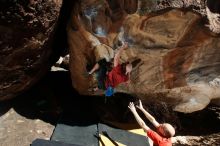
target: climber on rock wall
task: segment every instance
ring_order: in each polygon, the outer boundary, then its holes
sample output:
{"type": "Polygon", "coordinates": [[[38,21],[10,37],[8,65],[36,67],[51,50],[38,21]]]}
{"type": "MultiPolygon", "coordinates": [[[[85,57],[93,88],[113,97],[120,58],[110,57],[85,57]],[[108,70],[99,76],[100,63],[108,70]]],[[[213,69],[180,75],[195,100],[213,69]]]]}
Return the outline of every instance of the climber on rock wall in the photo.
{"type": "MultiPolygon", "coordinates": [[[[172,146],[171,137],[173,137],[175,134],[175,130],[171,124],[165,123],[161,124],[156,121],[155,118],[151,115],[143,108],[141,100],[139,100],[139,105],[137,106],[136,107],[141,110],[149,121],[157,128],[157,132],[154,131],[149,128],[141,118],[138,114],[135,107],[133,102],[130,102],[130,103],[128,107],[133,114],[138,123],[147,134],[148,137],[152,140],[154,145],[159,146],[172,146]]],[[[152,146],[152,142],[150,145],[152,146]]]]}
{"type": "Polygon", "coordinates": [[[132,64],[128,62],[120,64],[119,62],[122,51],[128,47],[127,43],[126,43],[120,47],[114,57],[113,64],[113,68],[109,69],[111,65],[110,66],[110,62],[107,62],[106,59],[102,59],[96,63],[89,73],[88,74],[90,75],[94,73],[95,72],[97,72],[98,87],[94,88],[94,91],[96,91],[99,89],[106,90],[105,93],[106,96],[112,96],[114,93],[114,88],[121,83],[125,82],[128,83],[129,83],[130,79],[130,74],[132,70],[132,64]]]}

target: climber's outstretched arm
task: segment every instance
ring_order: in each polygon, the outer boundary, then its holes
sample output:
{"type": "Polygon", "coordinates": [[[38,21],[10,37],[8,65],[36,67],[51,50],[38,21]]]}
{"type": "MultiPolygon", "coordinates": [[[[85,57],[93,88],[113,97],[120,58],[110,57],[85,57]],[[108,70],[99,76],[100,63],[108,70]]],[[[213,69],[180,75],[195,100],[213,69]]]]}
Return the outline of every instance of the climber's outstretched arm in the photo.
{"type": "Polygon", "coordinates": [[[136,107],[142,111],[146,117],[155,127],[159,127],[160,124],[156,121],[156,119],[143,108],[141,100],[139,100],[139,105],[137,106],[136,107]]]}
{"type": "Polygon", "coordinates": [[[100,66],[97,62],[89,72],[89,74],[93,74],[94,72],[100,68],[100,66]]]}
{"type": "Polygon", "coordinates": [[[141,118],[138,114],[135,107],[133,102],[130,102],[129,106],[128,107],[133,114],[135,118],[138,123],[144,130],[144,131],[148,131],[150,129],[141,118]]]}
{"type": "Polygon", "coordinates": [[[128,47],[128,44],[126,43],[122,46],[121,46],[117,52],[114,57],[114,67],[116,67],[119,63],[119,61],[122,51],[128,47]]]}

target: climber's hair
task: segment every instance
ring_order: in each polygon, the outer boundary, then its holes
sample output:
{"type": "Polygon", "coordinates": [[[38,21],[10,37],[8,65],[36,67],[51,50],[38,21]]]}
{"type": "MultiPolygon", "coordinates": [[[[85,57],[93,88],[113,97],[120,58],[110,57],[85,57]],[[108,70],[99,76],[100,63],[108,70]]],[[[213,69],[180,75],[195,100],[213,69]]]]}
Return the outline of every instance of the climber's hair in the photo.
{"type": "Polygon", "coordinates": [[[120,65],[122,65],[122,69],[123,73],[126,73],[126,67],[127,65],[130,69],[131,68],[132,71],[132,67],[133,68],[131,63],[128,61],[129,62],[125,62],[120,65]]]}

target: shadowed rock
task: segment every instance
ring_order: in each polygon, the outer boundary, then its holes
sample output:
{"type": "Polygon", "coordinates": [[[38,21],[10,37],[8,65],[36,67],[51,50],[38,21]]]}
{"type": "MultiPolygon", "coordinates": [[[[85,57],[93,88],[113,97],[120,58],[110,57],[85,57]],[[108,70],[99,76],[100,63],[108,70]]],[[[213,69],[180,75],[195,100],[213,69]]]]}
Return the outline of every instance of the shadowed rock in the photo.
{"type": "Polygon", "coordinates": [[[27,89],[40,79],[49,69],[50,65],[49,61],[52,51],[52,47],[51,43],[53,38],[55,25],[58,17],[61,5],[61,1],[57,0],[51,1],[45,1],[39,0],[35,1],[31,0],[27,1],[22,0],[20,1],[7,1],[1,0],[0,3],[0,47],[1,45],[0,56],[1,60],[0,67],[0,100],[10,99],[14,97],[27,89]]]}

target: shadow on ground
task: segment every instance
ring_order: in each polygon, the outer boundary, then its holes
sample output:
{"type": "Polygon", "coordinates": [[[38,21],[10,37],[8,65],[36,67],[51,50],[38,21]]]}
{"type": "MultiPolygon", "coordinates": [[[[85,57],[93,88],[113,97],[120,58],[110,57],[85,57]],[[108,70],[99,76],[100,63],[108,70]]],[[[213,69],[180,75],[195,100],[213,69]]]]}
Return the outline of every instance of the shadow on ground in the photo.
{"type": "MultiPolygon", "coordinates": [[[[55,72],[49,72],[45,77],[29,90],[23,94],[14,99],[0,103],[0,116],[6,113],[10,108],[14,108],[16,112],[25,117],[31,119],[40,119],[51,124],[55,125],[58,121],[61,116],[67,117],[60,121],[59,122],[69,125],[88,125],[96,123],[102,121],[113,121],[118,123],[122,125],[125,124],[130,124],[134,128],[139,128],[136,122],[131,114],[128,110],[127,106],[130,101],[135,101],[136,99],[127,95],[117,94],[117,95],[106,100],[104,97],[92,96],[80,96],[77,92],[73,90],[72,86],[69,72],[61,72],[57,71],[55,72]]],[[[219,126],[220,120],[219,118],[220,108],[211,105],[204,110],[189,114],[175,113],[173,119],[175,119],[174,123],[177,128],[177,135],[203,135],[220,132],[220,128],[219,126]]],[[[149,105],[149,109],[158,119],[161,123],[164,119],[162,118],[164,111],[160,111],[159,105],[149,105]]]]}
{"type": "Polygon", "coordinates": [[[108,99],[104,97],[98,96],[81,96],[72,88],[70,75],[69,72],[61,71],[56,71],[54,72],[50,72],[43,78],[34,86],[30,89],[24,93],[17,97],[11,100],[0,102],[0,112],[1,116],[7,112],[10,108],[14,108],[16,112],[25,117],[31,119],[40,119],[44,121],[52,124],[56,124],[61,115],[67,117],[67,120],[63,120],[62,122],[69,125],[78,124],[91,124],[96,123],[100,121],[103,116],[110,120],[114,120],[121,121],[125,122],[123,114],[126,116],[128,112],[127,106],[130,100],[134,100],[134,98],[127,96],[123,96],[117,95],[108,99]]]}
{"type": "Polygon", "coordinates": [[[16,112],[30,119],[41,119],[47,122],[54,123],[56,123],[57,118],[58,118],[60,113],[62,110],[62,105],[65,104],[65,100],[68,102],[66,103],[70,102],[76,98],[77,98],[78,94],[72,89],[71,85],[71,81],[69,76],[69,72],[49,72],[45,77],[40,80],[37,84],[27,91],[19,96],[11,100],[5,101],[0,103],[0,110],[1,116],[11,108],[14,108],[16,112]]]}

